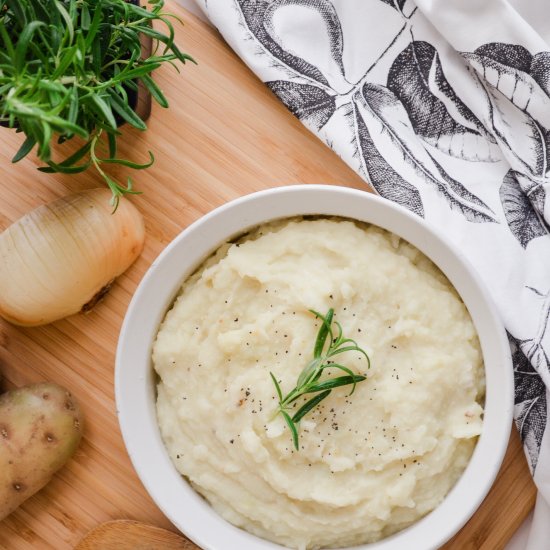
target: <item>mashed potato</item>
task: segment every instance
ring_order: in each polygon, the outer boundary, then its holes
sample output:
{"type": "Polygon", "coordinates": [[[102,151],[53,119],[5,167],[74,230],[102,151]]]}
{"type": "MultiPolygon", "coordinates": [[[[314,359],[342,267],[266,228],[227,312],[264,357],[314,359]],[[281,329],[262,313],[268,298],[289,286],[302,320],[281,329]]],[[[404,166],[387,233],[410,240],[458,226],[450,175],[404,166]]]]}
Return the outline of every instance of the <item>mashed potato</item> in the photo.
{"type": "Polygon", "coordinates": [[[436,507],[459,478],[469,460],[482,427],[484,373],[477,335],[467,310],[448,281],[434,265],[413,246],[378,228],[339,219],[322,218],[285,221],[263,226],[232,244],[223,245],[185,284],[162,324],[153,351],[154,366],[159,376],[157,410],[162,436],[175,466],[226,520],[256,535],[298,549],[356,545],[377,540],[406,527],[436,507]],[[272,370],[286,393],[295,386],[298,375],[310,359],[319,323],[308,309],[325,312],[332,307],[347,336],[355,339],[369,354],[373,366],[367,371],[365,358],[352,351],[338,356],[342,363],[367,377],[350,397],[348,387],[338,388],[300,422],[300,451],[293,449],[291,435],[280,415],[274,417],[278,400],[269,374],[272,370]]]}

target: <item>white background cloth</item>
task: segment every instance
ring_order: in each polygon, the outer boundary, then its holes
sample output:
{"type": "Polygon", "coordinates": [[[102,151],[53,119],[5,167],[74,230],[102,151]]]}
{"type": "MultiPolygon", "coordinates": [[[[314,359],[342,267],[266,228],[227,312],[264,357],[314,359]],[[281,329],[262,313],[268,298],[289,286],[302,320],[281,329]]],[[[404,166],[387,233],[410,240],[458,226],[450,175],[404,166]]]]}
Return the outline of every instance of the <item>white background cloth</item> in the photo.
{"type": "MultiPolygon", "coordinates": [[[[510,5],[499,0],[446,0],[444,9],[440,0],[417,0],[416,3],[430,22],[448,39],[450,44],[458,51],[473,52],[476,46],[488,43],[503,42],[524,45],[533,53],[545,50],[544,43],[550,44],[550,21],[547,0],[511,0],[510,5]],[[477,43],[472,47],[472,34],[476,35],[477,43]],[[479,16],[473,19],[470,14],[475,10],[479,16]],[[511,6],[519,11],[519,16],[511,6]],[[493,25],[486,23],[492,21],[493,25]]],[[[548,550],[550,537],[547,530],[550,523],[550,511],[544,501],[538,505],[535,515],[535,526],[531,529],[532,514],[509,544],[506,550],[548,550]]],[[[239,39],[229,23],[220,28],[225,37],[252,68],[265,80],[272,80],[272,76],[267,77],[261,62],[255,67],[253,55],[240,48],[239,39]]],[[[178,0],[183,5],[205,20],[204,16],[191,0],[178,0]]],[[[544,471],[550,471],[550,464],[545,467],[537,482],[550,488],[550,483],[544,471]]],[[[459,90],[465,102],[472,108],[467,89],[459,90]]],[[[450,60],[444,72],[447,77],[455,71],[450,60]]],[[[353,165],[352,161],[346,158],[346,151],[338,150],[339,154],[353,165]]],[[[296,50],[303,46],[298,39],[293,45],[296,50]]],[[[422,25],[417,25],[416,32],[422,34],[422,25]]],[[[336,88],[340,85],[334,79],[330,84],[336,88]]],[[[284,96],[280,90],[273,90],[280,95],[284,102],[284,96]]],[[[506,159],[514,168],[514,159],[506,159]]],[[[425,33],[429,38],[431,30],[427,29],[425,33]]],[[[443,46],[439,45],[438,49],[440,54],[443,46]]],[[[220,21],[214,21],[219,28],[220,21]]],[[[426,202],[426,190],[423,197],[426,202]]],[[[350,36],[345,37],[350,43],[350,36]]],[[[351,51],[348,45],[348,56],[351,51]]]]}

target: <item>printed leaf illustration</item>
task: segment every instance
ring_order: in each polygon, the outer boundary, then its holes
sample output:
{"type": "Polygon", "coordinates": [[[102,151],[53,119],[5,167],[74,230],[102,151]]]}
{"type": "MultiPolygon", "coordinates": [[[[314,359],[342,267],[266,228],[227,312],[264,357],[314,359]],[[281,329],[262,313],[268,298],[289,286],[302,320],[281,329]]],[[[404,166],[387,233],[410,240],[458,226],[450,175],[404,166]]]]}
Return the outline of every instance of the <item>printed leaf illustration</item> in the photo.
{"type": "Polygon", "coordinates": [[[531,338],[520,341],[521,349],[534,368],[548,387],[550,387],[550,361],[544,345],[545,335],[549,327],[550,313],[550,291],[543,293],[536,289],[531,287],[526,287],[542,299],[542,305],[539,312],[538,327],[537,333],[531,338]]]}
{"type": "Polygon", "coordinates": [[[409,7],[407,0],[380,0],[390,6],[409,19],[416,9],[416,7],[411,3],[409,7]]]}
{"type": "Polygon", "coordinates": [[[515,409],[514,414],[517,427],[525,448],[532,472],[536,469],[543,436],[547,421],[547,411],[546,388],[543,381],[519,347],[520,342],[509,335],[512,351],[512,359],[514,367],[515,399],[515,409]]]}
{"type": "Polygon", "coordinates": [[[378,151],[406,181],[416,181],[420,179],[436,188],[451,207],[460,211],[469,222],[496,222],[494,214],[485,203],[471,193],[459,182],[448,176],[441,166],[437,165],[418,139],[403,105],[393,93],[383,86],[366,83],[360,93],[355,96],[359,114],[363,119],[378,151]]]}
{"type": "MultiPolygon", "coordinates": [[[[452,191],[466,200],[484,209],[486,209],[493,214],[495,213],[482,201],[475,195],[467,190],[462,184],[448,175],[440,164],[428,153],[437,169],[440,175],[452,191]]],[[[497,221],[493,219],[492,221],[497,221]]]]}
{"type": "Polygon", "coordinates": [[[499,193],[506,220],[512,233],[519,242],[523,248],[526,248],[530,241],[537,237],[543,236],[548,234],[548,229],[521,188],[514,173],[511,169],[506,175],[500,188],[499,193]]]}
{"type": "Polygon", "coordinates": [[[323,90],[317,87],[309,85],[286,81],[274,81],[266,83],[269,87],[282,101],[289,110],[298,118],[303,122],[315,130],[320,130],[335,112],[335,101],[334,96],[329,95],[323,90]]]}
{"type": "Polygon", "coordinates": [[[520,173],[514,171],[514,174],[521,188],[539,215],[544,219],[544,208],[546,197],[545,187],[537,181],[527,177],[520,173]]]}
{"type": "Polygon", "coordinates": [[[481,46],[474,51],[474,54],[490,59],[496,62],[516,69],[523,72],[529,73],[532,61],[532,56],[524,46],[514,44],[500,43],[488,43],[481,46]]]}
{"type": "Polygon", "coordinates": [[[550,290],[543,292],[531,286],[525,288],[531,291],[543,301],[538,314],[538,329],[536,334],[531,338],[525,339],[520,341],[520,345],[523,352],[531,364],[540,376],[547,387],[550,387],[550,360],[545,348],[544,343],[550,320],[550,290]]]}
{"type": "Polygon", "coordinates": [[[538,178],[544,178],[548,170],[550,158],[550,132],[546,129],[526,111],[516,108],[512,102],[501,91],[490,84],[485,84],[491,103],[491,118],[494,134],[499,141],[513,169],[521,173],[538,178]]]}
{"type": "Polygon", "coordinates": [[[533,56],[530,73],[534,79],[545,92],[550,97],[550,52],[541,52],[533,56]]]}
{"type": "MultiPolygon", "coordinates": [[[[541,419],[546,415],[547,407],[546,395],[543,393],[536,397],[525,400],[515,406],[515,413],[516,425],[528,455],[532,473],[536,469],[542,438],[546,425],[546,421],[541,419]]],[[[527,376],[524,376],[520,384],[530,386],[527,376]]],[[[544,384],[541,383],[544,389],[544,384]]]]}
{"type": "Polygon", "coordinates": [[[363,167],[370,183],[380,195],[407,208],[417,215],[424,217],[424,211],[421,197],[417,189],[405,180],[389,165],[376,148],[369,132],[361,116],[357,111],[356,103],[353,103],[353,115],[357,141],[359,148],[359,155],[363,163],[363,167]]]}
{"type": "Polygon", "coordinates": [[[530,362],[532,363],[535,368],[535,370],[539,369],[543,371],[548,371],[549,367],[549,359],[545,349],[541,342],[536,339],[522,341],[522,348],[530,362]]]}
{"type": "MultiPolygon", "coordinates": [[[[496,162],[500,160],[502,156],[495,139],[480,121],[457,95],[444,74],[439,56],[436,52],[428,76],[428,86],[430,91],[444,106],[450,117],[459,124],[472,131],[454,134],[449,141],[448,154],[471,161],[489,161],[496,162]]],[[[443,149],[443,140],[440,136],[435,144],[438,148],[443,149]]]]}
{"type": "Polygon", "coordinates": [[[308,78],[328,87],[331,87],[321,68],[307,61],[296,53],[292,52],[292,48],[284,44],[284,39],[276,32],[276,15],[279,10],[288,6],[300,7],[311,11],[317,26],[317,37],[320,42],[323,38],[327,41],[330,56],[343,75],[344,70],[342,61],[343,43],[343,37],[339,19],[332,3],[328,0],[237,0],[244,20],[245,25],[267,52],[297,74],[308,78]]]}
{"type": "Polygon", "coordinates": [[[501,149],[502,153],[511,166],[524,192],[528,194],[539,213],[543,213],[543,207],[540,203],[540,198],[544,199],[544,192],[537,188],[546,183],[550,162],[550,131],[544,128],[525,111],[519,109],[496,88],[489,83],[484,81],[481,77],[473,68],[469,66],[469,72],[475,85],[484,99],[478,105],[484,105],[487,113],[485,117],[501,149]]]}
{"type": "Polygon", "coordinates": [[[467,106],[462,102],[448,82],[444,74],[439,55],[434,49],[435,53],[431,63],[428,75],[428,86],[430,90],[445,106],[450,116],[456,121],[465,127],[471,130],[478,132],[494,142],[494,140],[481,123],[467,106]]]}
{"type": "Polygon", "coordinates": [[[404,5],[406,1],[407,0],[383,0],[381,1],[393,7],[398,11],[402,11],[404,5]]]}
{"type": "Polygon", "coordinates": [[[494,144],[494,140],[468,107],[460,100],[445,77],[437,52],[431,44],[423,41],[413,41],[396,57],[388,74],[387,86],[400,100],[407,111],[415,132],[431,145],[452,156],[468,160],[489,161],[498,160],[499,156],[494,144]]]}
{"type": "MultiPolygon", "coordinates": [[[[463,57],[481,74],[486,81],[497,89],[516,106],[530,115],[546,127],[550,127],[550,99],[547,92],[539,84],[531,73],[534,58],[523,46],[501,43],[489,43],[478,48],[472,53],[462,53],[463,57]]],[[[539,56],[534,68],[538,78],[541,79],[544,72],[544,68],[548,69],[548,56],[539,56]]]]}
{"type": "MultiPolygon", "coordinates": [[[[545,200],[546,200],[546,192],[543,186],[539,185],[533,190],[529,196],[530,202],[533,204],[539,215],[543,216],[545,200]]],[[[517,177],[520,182],[521,180],[522,174],[518,174],[517,177]]]]}

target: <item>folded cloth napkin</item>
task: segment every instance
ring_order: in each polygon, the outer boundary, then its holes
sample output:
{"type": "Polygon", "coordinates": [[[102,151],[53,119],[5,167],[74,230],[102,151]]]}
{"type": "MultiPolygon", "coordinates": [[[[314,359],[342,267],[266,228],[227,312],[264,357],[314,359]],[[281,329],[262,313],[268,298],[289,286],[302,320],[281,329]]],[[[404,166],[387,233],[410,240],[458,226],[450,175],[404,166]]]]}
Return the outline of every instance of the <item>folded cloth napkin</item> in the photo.
{"type": "Polygon", "coordinates": [[[380,195],[400,204],[433,224],[467,255],[491,290],[509,335],[515,375],[515,419],[539,493],[539,504],[529,548],[550,548],[550,430],[546,430],[550,381],[550,197],[550,40],[550,22],[546,0],[516,0],[515,7],[503,0],[244,0],[197,0],[211,21],[240,56],[300,120],[371,184],[380,195]]]}

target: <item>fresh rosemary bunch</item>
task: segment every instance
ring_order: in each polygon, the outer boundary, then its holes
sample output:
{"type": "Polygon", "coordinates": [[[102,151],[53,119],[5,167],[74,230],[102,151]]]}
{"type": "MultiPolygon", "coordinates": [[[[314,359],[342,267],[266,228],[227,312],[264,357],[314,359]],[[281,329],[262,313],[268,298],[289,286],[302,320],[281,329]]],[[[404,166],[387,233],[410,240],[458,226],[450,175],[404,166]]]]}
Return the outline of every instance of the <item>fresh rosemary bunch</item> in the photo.
{"type": "Polygon", "coordinates": [[[366,352],[352,339],[344,337],[341,324],[337,321],[333,321],[334,311],[331,307],[325,316],[313,310],[308,310],[322,321],[314,345],[313,358],[302,371],[297,380],[296,385],[291,391],[284,396],[279,383],[271,371],[270,374],[278,396],[279,402],[274,417],[281,413],[291,432],[295,449],[299,450],[298,424],[302,418],[312,410],[331,393],[332,389],[342,386],[353,385],[349,395],[353,394],[357,383],[365,380],[366,376],[354,374],[349,368],[333,361],[334,356],[351,351],[356,351],[364,355],[367,360],[367,369],[370,368],[370,360],[366,352]],[[289,412],[293,402],[308,394],[317,394],[308,400],[291,416],[289,412]],[[346,373],[346,375],[321,380],[322,373],[328,369],[337,369],[346,373]],[[333,322],[337,327],[339,336],[335,337],[332,328],[333,322]]]}
{"type": "Polygon", "coordinates": [[[46,172],[78,173],[93,165],[111,189],[115,208],[122,194],[133,193],[131,178],[124,184],[117,182],[105,172],[104,165],[117,164],[136,169],[148,168],[154,161],[152,152],[148,163],[140,164],[117,157],[118,123],[123,121],[141,130],[147,127],[134,110],[139,79],[161,106],[168,107],[167,101],[150,74],[164,63],[193,61],[191,57],[181,52],[174,42],[174,29],[169,15],[163,12],[164,0],[149,0],[147,9],[123,0],[0,0],[0,124],[25,133],[26,139],[12,161],[21,161],[36,145],[38,157],[48,165],[40,169],[46,172]],[[76,152],[59,162],[52,160],[51,143],[55,139],[61,144],[76,135],[85,141],[76,152]],[[154,46],[150,56],[142,59],[141,35],[151,36],[154,46]],[[155,20],[163,24],[165,32],[152,27],[155,20]]]}

